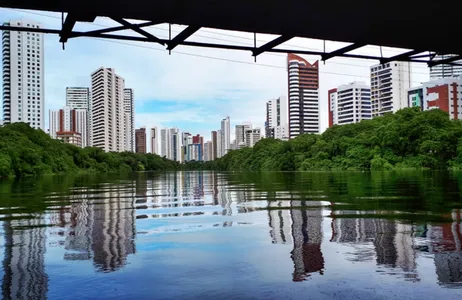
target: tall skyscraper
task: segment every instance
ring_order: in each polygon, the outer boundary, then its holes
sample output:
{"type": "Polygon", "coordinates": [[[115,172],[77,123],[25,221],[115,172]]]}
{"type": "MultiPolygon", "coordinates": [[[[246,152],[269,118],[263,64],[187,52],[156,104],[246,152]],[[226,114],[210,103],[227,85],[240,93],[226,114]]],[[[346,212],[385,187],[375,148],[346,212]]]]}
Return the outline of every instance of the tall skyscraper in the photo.
{"type": "Polygon", "coordinates": [[[160,133],[161,145],[161,156],[163,157],[170,158],[170,130],[167,128],[162,128],[160,133]]]}
{"type": "MultiPolygon", "coordinates": [[[[12,31],[3,31],[2,37],[3,71],[3,119],[5,124],[19,122],[24,122],[37,129],[44,129],[45,96],[44,93],[44,71],[43,67],[44,59],[44,40],[43,33],[12,31]]],[[[3,25],[34,28],[40,28],[40,24],[29,21],[20,20],[6,23],[3,25]]]]}
{"type": "Polygon", "coordinates": [[[329,127],[336,125],[340,125],[356,123],[362,120],[367,120],[372,118],[371,103],[370,87],[363,82],[353,82],[346,85],[342,85],[335,89],[328,90],[329,112],[329,127]]]}
{"type": "Polygon", "coordinates": [[[147,153],[146,148],[146,128],[144,127],[140,128],[135,130],[135,141],[136,153],[147,153]]]}
{"type": "Polygon", "coordinates": [[[221,154],[223,153],[222,148],[222,132],[221,130],[217,130],[217,157],[215,158],[220,158],[224,155],[221,154]]]}
{"type": "Polygon", "coordinates": [[[153,127],[152,129],[151,127],[150,133],[151,149],[151,153],[155,154],[159,154],[158,149],[158,129],[157,127],[153,127]]]}
{"type": "MultiPolygon", "coordinates": [[[[433,80],[450,77],[455,77],[462,76],[462,66],[460,65],[446,64],[442,64],[430,68],[430,79],[433,80]]],[[[451,58],[455,55],[448,54],[450,55],[439,55],[435,56],[434,60],[441,60],[451,58]]],[[[462,60],[458,60],[453,63],[462,64],[462,60]]]]}
{"type": "Polygon", "coordinates": [[[66,106],[65,108],[58,110],[50,110],[49,115],[49,133],[52,138],[65,140],[67,142],[75,145],[81,147],[87,147],[87,138],[86,134],[87,130],[87,114],[86,110],[80,109],[72,109],[66,106]]]}
{"type": "Polygon", "coordinates": [[[301,134],[314,133],[320,133],[319,107],[319,66],[317,61],[313,64],[298,56],[293,54],[288,54],[287,60],[288,70],[289,118],[289,138],[293,138],[301,134]]]}
{"type": "Polygon", "coordinates": [[[265,133],[265,137],[270,138],[274,138],[283,140],[287,140],[289,137],[287,117],[287,98],[283,96],[276,99],[269,100],[266,105],[266,112],[265,133]]]}
{"type": "Polygon", "coordinates": [[[161,139],[161,156],[175,161],[182,162],[184,157],[182,154],[182,148],[183,146],[181,133],[178,128],[163,128],[160,133],[161,139]]]}
{"type": "Polygon", "coordinates": [[[221,156],[225,156],[230,148],[230,119],[228,115],[226,118],[221,121],[221,138],[220,142],[221,146],[221,156]]]}
{"type": "Polygon", "coordinates": [[[129,88],[124,88],[124,105],[123,103],[124,111],[125,133],[125,144],[126,142],[125,150],[133,152],[134,150],[134,145],[135,141],[134,132],[134,118],[135,114],[134,109],[134,93],[133,89],[129,88]]]}
{"type": "Polygon", "coordinates": [[[72,109],[80,110],[84,110],[86,113],[87,122],[86,120],[86,132],[81,132],[83,147],[89,146],[91,122],[91,112],[90,89],[87,87],[66,87],[66,106],[72,109]]]}
{"type": "Polygon", "coordinates": [[[219,140],[217,138],[217,131],[212,131],[211,134],[211,142],[212,148],[210,156],[210,160],[214,160],[218,157],[217,150],[218,148],[218,144],[217,144],[219,140]]]}
{"type": "Polygon", "coordinates": [[[91,74],[92,86],[92,119],[90,141],[92,146],[100,148],[108,152],[110,151],[119,152],[132,150],[127,147],[126,136],[126,129],[127,119],[124,108],[124,90],[125,82],[123,78],[116,74],[114,69],[101,67],[91,74]]]}
{"type": "Polygon", "coordinates": [[[235,128],[235,141],[236,149],[238,149],[242,148],[246,146],[246,130],[250,130],[252,127],[252,125],[250,124],[243,124],[241,125],[236,125],[235,128]]]}
{"type": "Polygon", "coordinates": [[[393,113],[408,106],[407,91],[410,87],[411,77],[411,68],[409,62],[392,62],[381,65],[375,65],[371,67],[371,93],[372,117],[382,116],[386,113],[393,113]]]}

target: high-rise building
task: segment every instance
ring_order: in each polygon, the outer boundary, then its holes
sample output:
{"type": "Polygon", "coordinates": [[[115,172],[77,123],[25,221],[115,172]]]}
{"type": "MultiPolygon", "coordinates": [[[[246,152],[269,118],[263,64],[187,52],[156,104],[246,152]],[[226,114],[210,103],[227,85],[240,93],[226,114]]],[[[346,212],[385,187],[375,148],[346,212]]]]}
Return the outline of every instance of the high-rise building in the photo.
{"type": "Polygon", "coordinates": [[[408,106],[407,91],[410,87],[411,79],[411,68],[409,62],[392,62],[381,65],[375,65],[371,67],[371,93],[372,117],[382,116],[386,113],[393,113],[408,106]]]}
{"type": "Polygon", "coordinates": [[[218,157],[217,153],[218,143],[217,135],[217,131],[212,131],[211,134],[211,140],[212,150],[210,156],[210,160],[214,160],[218,157]]]}
{"type": "Polygon", "coordinates": [[[83,109],[88,111],[90,108],[90,89],[87,87],[66,87],[66,106],[70,107],[72,109],[83,109]]]}
{"type": "Polygon", "coordinates": [[[255,129],[250,129],[246,130],[245,135],[246,133],[246,147],[253,147],[261,138],[261,132],[260,128],[253,128],[255,129]]]}
{"type": "Polygon", "coordinates": [[[49,133],[52,138],[57,139],[61,139],[67,142],[75,145],[81,147],[85,147],[88,145],[87,142],[86,131],[87,133],[87,114],[86,110],[80,109],[72,109],[66,106],[65,108],[58,110],[50,110],[49,115],[49,133]]]}
{"type": "Polygon", "coordinates": [[[336,125],[340,125],[356,123],[362,120],[368,120],[372,118],[371,104],[370,91],[370,87],[363,82],[352,82],[346,85],[342,85],[335,89],[328,90],[329,112],[329,127],[336,125]]]}
{"type": "Polygon", "coordinates": [[[163,128],[160,133],[161,143],[161,156],[163,157],[170,158],[170,145],[171,147],[170,138],[170,130],[167,128],[163,128]]]}
{"type": "Polygon", "coordinates": [[[244,124],[240,125],[236,125],[235,128],[235,141],[236,149],[241,149],[239,148],[245,147],[246,143],[246,130],[248,130],[252,128],[252,125],[250,124],[244,124]]]}
{"type": "Polygon", "coordinates": [[[91,74],[92,88],[91,96],[92,98],[91,111],[92,116],[90,140],[92,146],[100,148],[107,152],[112,151],[116,152],[131,151],[126,140],[126,129],[127,119],[124,108],[124,90],[125,82],[123,78],[116,74],[114,69],[101,67],[91,74]]]}
{"type": "Polygon", "coordinates": [[[183,132],[182,135],[182,161],[187,161],[191,160],[190,157],[190,152],[191,148],[188,146],[191,145],[193,143],[192,140],[192,135],[188,132],[183,132]]]}
{"type": "Polygon", "coordinates": [[[87,119],[86,126],[87,132],[81,132],[82,142],[84,147],[89,145],[90,136],[91,120],[92,120],[91,115],[90,89],[87,87],[66,87],[66,106],[72,109],[81,110],[85,110],[87,119]]]}
{"type": "Polygon", "coordinates": [[[222,156],[226,155],[230,147],[230,119],[228,115],[226,118],[221,121],[221,147],[221,156],[222,156]]]}
{"type": "Polygon", "coordinates": [[[222,149],[222,131],[220,130],[215,131],[217,132],[217,157],[215,158],[221,158],[223,156],[222,153],[223,152],[222,149]]]}
{"type": "Polygon", "coordinates": [[[204,143],[203,150],[204,161],[211,161],[211,154],[213,149],[212,146],[212,142],[210,141],[208,141],[204,143]]]}
{"type": "Polygon", "coordinates": [[[135,143],[136,153],[147,153],[146,148],[146,128],[144,127],[140,128],[135,130],[135,143]]]}
{"type": "Polygon", "coordinates": [[[159,154],[158,149],[158,129],[157,127],[153,127],[150,132],[151,144],[151,153],[155,154],[159,154]]]}
{"type": "Polygon", "coordinates": [[[269,100],[266,104],[266,111],[265,134],[265,138],[274,138],[283,140],[287,140],[289,137],[287,117],[287,98],[283,96],[279,97],[280,98],[269,100]]]}
{"type": "Polygon", "coordinates": [[[288,54],[287,60],[288,70],[289,120],[289,138],[293,138],[301,134],[314,133],[320,133],[319,105],[319,66],[317,61],[313,64],[298,56],[293,54],[288,54]]]}
{"type": "Polygon", "coordinates": [[[133,152],[134,150],[134,145],[135,141],[134,132],[134,118],[135,114],[134,109],[134,93],[133,89],[129,88],[124,88],[124,98],[123,102],[125,129],[125,144],[126,142],[125,150],[133,152]]]}
{"type": "Polygon", "coordinates": [[[192,141],[193,145],[198,145],[200,146],[196,146],[198,155],[196,160],[201,161],[203,161],[204,147],[204,141],[203,137],[198,134],[196,136],[192,136],[192,141]]]}
{"type": "Polygon", "coordinates": [[[447,77],[423,83],[422,86],[413,88],[408,90],[409,107],[419,107],[423,110],[436,109],[436,108],[448,113],[451,120],[462,120],[462,77],[447,77]]]}
{"type": "MultiPolygon", "coordinates": [[[[43,33],[15,31],[3,31],[2,37],[3,71],[3,119],[5,124],[19,122],[24,122],[37,129],[44,129],[45,110],[44,79],[44,40],[43,33]]],[[[4,25],[29,28],[40,28],[40,24],[30,21],[19,20],[4,23],[4,25]]]]}
{"type": "MultiPolygon", "coordinates": [[[[441,64],[430,68],[430,79],[433,80],[450,77],[455,77],[462,76],[462,65],[462,60],[457,60],[459,61],[454,61],[455,64],[441,64]]],[[[438,55],[434,57],[434,60],[441,60],[451,58],[456,55],[450,54],[448,55],[438,55]]]]}

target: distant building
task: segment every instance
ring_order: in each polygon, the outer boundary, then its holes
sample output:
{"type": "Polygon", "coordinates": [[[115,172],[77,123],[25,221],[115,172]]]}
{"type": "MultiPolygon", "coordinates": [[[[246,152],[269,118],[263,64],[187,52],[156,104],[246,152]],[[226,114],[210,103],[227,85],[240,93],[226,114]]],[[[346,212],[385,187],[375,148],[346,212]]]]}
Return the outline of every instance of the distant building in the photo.
{"type": "MultiPolygon", "coordinates": [[[[16,31],[5,31],[2,31],[3,88],[3,122],[6,124],[18,122],[28,123],[32,128],[44,130],[45,118],[44,69],[44,37],[43,33],[36,32],[16,31]]],[[[38,23],[22,20],[18,20],[5,23],[3,25],[36,29],[42,27],[38,23]]]]}
{"type": "Polygon", "coordinates": [[[163,128],[160,133],[161,141],[161,156],[169,159],[175,161],[182,162],[184,158],[182,147],[183,146],[181,133],[178,128],[163,128]]]}
{"type": "Polygon", "coordinates": [[[209,157],[212,161],[216,159],[218,157],[217,154],[218,141],[217,136],[217,131],[212,131],[211,134],[211,145],[212,149],[211,153],[209,157]]]}
{"type": "Polygon", "coordinates": [[[212,158],[213,146],[211,141],[208,141],[204,143],[204,161],[210,161],[214,160],[212,158]]]}
{"type": "Polygon", "coordinates": [[[409,104],[412,107],[419,106],[423,110],[436,109],[440,109],[448,113],[451,120],[462,120],[462,78],[458,77],[448,77],[423,83],[422,86],[413,88],[407,91],[409,104]]]}
{"type": "Polygon", "coordinates": [[[125,133],[124,131],[125,149],[126,151],[135,152],[135,139],[134,132],[135,128],[134,119],[135,115],[134,108],[134,90],[130,88],[124,88],[123,108],[124,112],[124,123],[125,133]]]}
{"type": "Polygon", "coordinates": [[[152,127],[150,131],[151,147],[151,153],[155,154],[159,154],[158,147],[158,128],[156,127],[152,127]]]}
{"type": "Polygon", "coordinates": [[[77,132],[71,131],[58,131],[56,134],[56,139],[64,141],[66,143],[74,145],[78,147],[82,147],[82,141],[81,134],[77,132]]]}
{"type": "Polygon", "coordinates": [[[85,110],[87,118],[86,125],[87,132],[81,134],[82,138],[82,142],[84,146],[89,146],[90,137],[91,119],[92,121],[91,114],[91,106],[90,89],[87,87],[66,87],[66,106],[72,109],[81,110],[85,110]]]}
{"type": "Polygon", "coordinates": [[[100,148],[107,152],[112,151],[116,152],[129,151],[133,151],[129,146],[130,143],[127,140],[127,118],[124,108],[125,103],[124,98],[124,94],[125,80],[115,73],[115,69],[101,67],[91,74],[91,85],[92,89],[91,94],[92,99],[91,110],[91,116],[92,120],[91,124],[90,145],[100,148]]]}
{"type": "Polygon", "coordinates": [[[372,118],[382,116],[386,113],[394,113],[399,110],[408,107],[407,91],[410,87],[411,79],[411,67],[409,62],[390,62],[390,63],[375,65],[371,67],[371,92],[372,118]]]}
{"type": "Polygon", "coordinates": [[[265,134],[265,138],[274,138],[283,140],[287,140],[289,137],[287,117],[287,98],[283,96],[279,97],[280,98],[269,100],[266,104],[266,111],[265,134]]]}
{"type": "Polygon", "coordinates": [[[222,132],[221,130],[217,130],[216,132],[217,140],[217,157],[215,158],[221,158],[223,156],[222,153],[222,132]]]}
{"type": "Polygon", "coordinates": [[[161,142],[160,140],[161,145],[161,149],[160,153],[162,157],[164,157],[169,158],[170,148],[171,145],[170,140],[170,132],[168,128],[162,128],[160,132],[160,136],[161,142]]]}
{"type": "Polygon", "coordinates": [[[346,85],[342,85],[335,89],[328,90],[329,112],[329,127],[336,125],[340,125],[356,123],[365,120],[372,119],[371,102],[370,87],[363,82],[352,82],[346,85]]]}
{"type": "Polygon", "coordinates": [[[246,147],[253,147],[261,138],[261,132],[260,128],[256,128],[254,129],[250,129],[246,130],[245,135],[246,133],[246,147]]]}
{"type": "Polygon", "coordinates": [[[422,110],[424,98],[423,91],[423,86],[418,86],[420,87],[415,87],[411,88],[407,91],[408,97],[408,106],[411,107],[420,107],[422,110]]]}
{"type": "MultiPolygon", "coordinates": [[[[430,68],[430,79],[433,80],[450,77],[455,77],[462,76],[462,65],[462,60],[458,60],[453,62],[460,65],[448,64],[441,64],[430,68]]],[[[448,55],[438,55],[434,57],[434,60],[441,60],[451,58],[456,55],[450,54],[448,55]]]]}
{"type": "Polygon", "coordinates": [[[137,129],[135,131],[135,152],[138,153],[147,153],[146,148],[146,128],[142,127],[143,128],[137,129]]]}
{"type": "Polygon", "coordinates": [[[49,133],[52,138],[57,139],[60,132],[61,133],[65,133],[65,136],[61,135],[61,139],[65,141],[70,140],[74,141],[78,139],[80,141],[77,143],[72,141],[72,144],[77,145],[84,147],[88,146],[87,141],[87,111],[80,109],[71,109],[70,107],[66,107],[59,110],[50,110],[49,115],[49,133]],[[78,133],[78,137],[75,135],[71,135],[71,133],[78,133]]]}
{"type": "Polygon", "coordinates": [[[226,155],[230,147],[230,119],[228,115],[226,118],[221,121],[221,137],[220,141],[221,145],[221,149],[220,156],[222,156],[226,155]]]}
{"type": "Polygon", "coordinates": [[[318,61],[312,64],[299,56],[292,54],[288,54],[287,61],[288,73],[289,117],[289,138],[293,138],[301,134],[316,133],[320,133],[319,100],[319,68],[318,61]]]}

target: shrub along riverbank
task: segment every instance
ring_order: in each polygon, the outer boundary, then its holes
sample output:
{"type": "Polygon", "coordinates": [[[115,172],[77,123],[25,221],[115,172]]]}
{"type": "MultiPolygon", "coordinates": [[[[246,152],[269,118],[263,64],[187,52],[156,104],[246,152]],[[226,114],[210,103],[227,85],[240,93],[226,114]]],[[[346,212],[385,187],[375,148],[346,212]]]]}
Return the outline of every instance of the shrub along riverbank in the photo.
{"type": "Polygon", "coordinates": [[[283,141],[272,139],[263,139],[253,147],[232,151],[223,157],[212,162],[190,162],[182,165],[153,154],[117,153],[106,153],[100,149],[89,147],[83,149],[52,139],[43,131],[34,129],[23,123],[10,124],[0,128],[0,177],[87,172],[128,172],[148,170],[199,170],[204,169],[234,171],[270,171],[377,170],[410,169],[462,169],[462,122],[455,120],[451,121],[446,113],[440,110],[433,110],[421,112],[417,109],[407,108],[396,113],[350,125],[334,126],[320,135],[302,135],[289,141],[283,141]]]}
{"type": "Polygon", "coordinates": [[[137,154],[128,152],[116,153],[107,153],[100,149],[96,148],[88,147],[84,149],[52,139],[49,135],[40,130],[36,130],[24,123],[16,123],[0,127],[0,178],[4,177],[67,173],[90,172],[104,173],[111,172],[128,172],[148,170],[176,170],[181,166],[177,163],[152,154],[137,154]]]}
{"type": "Polygon", "coordinates": [[[421,112],[415,108],[406,108],[396,113],[350,125],[334,126],[328,129],[322,135],[302,135],[289,141],[281,141],[273,139],[263,139],[252,148],[248,148],[232,151],[223,157],[213,162],[201,163],[196,162],[187,164],[184,168],[195,169],[207,169],[241,171],[259,171],[263,170],[280,171],[337,170],[381,170],[404,169],[462,169],[462,121],[449,120],[448,114],[440,110],[432,110],[421,112]]]}

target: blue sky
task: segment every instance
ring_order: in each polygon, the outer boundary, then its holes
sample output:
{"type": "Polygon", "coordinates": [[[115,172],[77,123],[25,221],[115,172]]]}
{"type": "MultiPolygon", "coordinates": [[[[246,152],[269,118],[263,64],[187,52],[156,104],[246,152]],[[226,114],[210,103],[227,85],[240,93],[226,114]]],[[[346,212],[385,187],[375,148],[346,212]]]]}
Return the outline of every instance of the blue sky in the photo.
{"type": "MultiPolygon", "coordinates": [[[[64,51],[56,35],[45,35],[45,110],[59,108],[65,105],[65,86],[90,86],[90,73],[101,66],[114,68],[119,75],[125,78],[126,87],[135,89],[135,122],[137,127],[142,126],[176,127],[194,134],[198,133],[209,139],[211,130],[219,129],[221,119],[230,116],[232,127],[245,121],[250,121],[254,126],[263,127],[265,116],[265,102],[272,98],[287,94],[286,56],[282,54],[261,54],[255,64],[249,52],[196,48],[178,46],[170,56],[163,46],[154,44],[84,38],[70,39],[64,51]]],[[[321,127],[327,127],[327,90],[331,88],[357,80],[369,83],[369,67],[378,62],[365,60],[334,58],[320,66],[321,127]]],[[[248,45],[253,45],[253,34],[206,29],[200,30],[188,40],[194,41],[248,45]]],[[[0,8],[0,22],[18,19],[30,19],[41,23],[43,27],[60,28],[60,15],[49,12],[39,12],[0,8]]],[[[323,41],[295,38],[287,42],[283,46],[298,49],[323,50],[323,41]]],[[[415,65],[413,69],[412,79],[414,86],[429,79],[428,69],[423,65],[415,65]]],[[[75,30],[93,30],[114,24],[111,20],[99,18],[92,24],[78,24],[75,30]]],[[[168,37],[167,24],[161,24],[146,30],[157,36],[164,38],[168,37]]],[[[379,55],[379,48],[375,46],[367,46],[352,53],[358,53],[379,55]]],[[[326,50],[334,50],[347,44],[326,42],[326,50]]],[[[399,54],[405,50],[384,48],[384,56],[399,54]]],[[[259,46],[275,37],[268,35],[258,35],[259,46]]],[[[173,25],[173,35],[184,27],[177,25],[173,25]]],[[[320,58],[315,56],[302,56],[312,62],[320,58]]],[[[127,31],[120,34],[133,34],[127,31]]]]}

